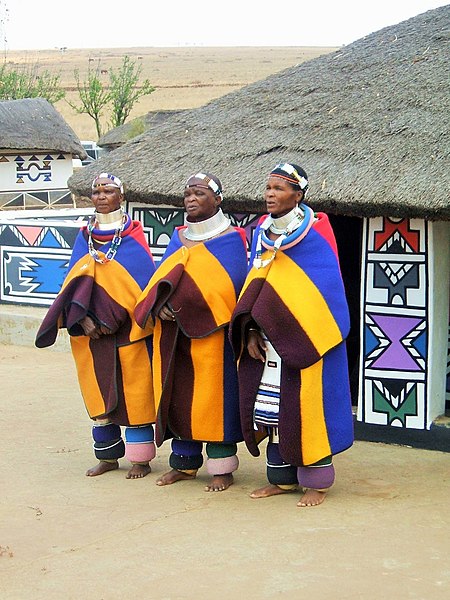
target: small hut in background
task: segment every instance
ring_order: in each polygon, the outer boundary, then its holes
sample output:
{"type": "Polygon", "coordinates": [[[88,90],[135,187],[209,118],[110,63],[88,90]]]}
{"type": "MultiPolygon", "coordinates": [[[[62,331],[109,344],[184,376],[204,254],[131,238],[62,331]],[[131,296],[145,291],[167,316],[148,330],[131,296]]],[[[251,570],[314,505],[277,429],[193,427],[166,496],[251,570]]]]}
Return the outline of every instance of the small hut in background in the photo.
{"type": "Polygon", "coordinates": [[[106,151],[111,151],[116,149],[139,135],[160,124],[163,123],[175,115],[181,114],[184,110],[160,110],[149,112],[145,115],[136,118],[124,124],[109,131],[98,139],[97,145],[106,151]]]}
{"type": "Polygon", "coordinates": [[[35,209],[73,207],[74,203],[66,182],[73,172],[73,159],[85,159],[86,153],[74,132],[54,107],[44,98],[33,98],[0,102],[0,210],[35,209]]]}
{"type": "MultiPolygon", "coordinates": [[[[175,226],[183,222],[182,189],[187,176],[200,169],[218,174],[224,185],[224,207],[235,224],[247,227],[249,244],[258,214],[264,212],[263,194],[267,173],[280,160],[300,163],[310,176],[310,206],[328,213],[334,225],[352,318],[352,330],[348,343],[358,436],[450,450],[450,428],[438,426],[445,420],[446,396],[450,400],[448,361],[450,241],[450,208],[448,54],[449,4],[371,34],[335,52],[285,70],[193,110],[186,111],[140,135],[99,161],[95,168],[116,173],[125,183],[129,208],[144,224],[153,250],[158,257],[175,226]]],[[[86,193],[95,170],[90,167],[69,179],[70,189],[77,194],[86,193]]]]}

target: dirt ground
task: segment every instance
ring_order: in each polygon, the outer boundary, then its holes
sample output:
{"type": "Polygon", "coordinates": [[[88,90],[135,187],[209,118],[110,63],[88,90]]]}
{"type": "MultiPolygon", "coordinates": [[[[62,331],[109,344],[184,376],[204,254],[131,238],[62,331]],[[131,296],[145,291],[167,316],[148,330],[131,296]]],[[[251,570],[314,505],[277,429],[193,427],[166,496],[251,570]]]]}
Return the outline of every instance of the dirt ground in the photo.
{"type": "MultiPolygon", "coordinates": [[[[97,140],[94,121],[86,115],[77,114],[67,101],[79,105],[79,96],[76,90],[75,70],[79,70],[80,82],[84,81],[89,68],[93,70],[100,69],[100,76],[106,86],[109,81],[109,69],[117,70],[126,54],[138,65],[142,65],[141,80],[148,78],[155,90],[152,94],[141,98],[132,111],[129,120],[155,110],[164,110],[196,108],[211,100],[294,65],[335,50],[330,47],[198,47],[158,48],[146,47],[142,48],[96,49],[67,49],[63,54],[60,50],[8,51],[6,61],[14,68],[32,69],[37,65],[40,73],[46,71],[60,75],[60,84],[66,91],[66,99],[58,102],[55,106],[81,140],[97,140]]],[[[107,112],[102,121],[103,133],[109,130],[107,112]]]]}
{"type": "Polygon", "coordinates": [[[241,444],[239,451],[240,465],[233,487],[223,493],[207,493],[202,489],[207,479],[204,467],[196,480],[180,482],[163,488],[155,486],[156,477],[167,469],[168,444],[159,449],[151,474],[142,480],[126,480],[127,464],[122,460],[121,469],[93,479],[83,474],[94,463],[90,435],[90,424],[79,393],[71,354],[66,351],[39,350],[29,346],[0,345],[2,459],[0,509],[0,597],[4,600],[130,600],[137,597],[158,600],[181,600],[302,598],[427,600],[448,599],[450,586],[449,547],[449,481],[449,454],[362,441],[335,459],[337,482],[322,507],[296,508],[297,494],[254,500],[248,497],[253,489],[265,483],[264,457],[252,458],[241,444]]]}

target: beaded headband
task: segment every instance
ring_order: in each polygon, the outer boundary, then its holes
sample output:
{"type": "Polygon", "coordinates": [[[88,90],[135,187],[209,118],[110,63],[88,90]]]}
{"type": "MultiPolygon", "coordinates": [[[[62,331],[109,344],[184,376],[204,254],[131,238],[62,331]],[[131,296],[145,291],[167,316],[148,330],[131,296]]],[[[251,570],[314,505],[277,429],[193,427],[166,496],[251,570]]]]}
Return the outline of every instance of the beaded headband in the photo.
{"type": "Polygon", "coordinates": [[[207,187],[208,187],[217,195],[222,195],[222,189],[211,177],[206,174],[202,172],[199,172],[189,177],[186,183],[185,187],[189,187],[189,182],[193,179],[199,179],[204,181],[207,187]]]}
{"type": "Polygon", "coordinates": [[[107,179],[112,183],[104,184],[109,186],[118,188],[123,195],[124,190],[123,185],[121,181],[118,177],[108,173],[101,173],[95,177],[92,183],[92,189],[94,189],[97,185],[96,183],[98,179],[102,178],[103,179],[107,179]]]}
{"type": "Polygon", "coordinates": [[[305,191],[308,187],[308,180],[303,176],[299,174],[296,168],[292,165],[288,163],[279,163],[272,171],[269,175],[269,177],[278,177],[286,180],[295,185],[299,186],[301,190],[305,191]]]}

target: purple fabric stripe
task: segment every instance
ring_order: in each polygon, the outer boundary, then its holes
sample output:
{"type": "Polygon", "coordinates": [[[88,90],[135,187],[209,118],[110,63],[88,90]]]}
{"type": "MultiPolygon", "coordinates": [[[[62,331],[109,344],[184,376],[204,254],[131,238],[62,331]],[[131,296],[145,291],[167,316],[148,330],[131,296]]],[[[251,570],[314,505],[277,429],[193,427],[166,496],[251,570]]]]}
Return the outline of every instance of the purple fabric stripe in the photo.
{"type": "Polygon", "coordinates": [[[212,312],[200,289],[190,275],[186,272],[184,272],[179,284],[170,298],[169,303],[176,313],[179,326],[186,335],[193,338],[203,338],[217,329],[217,325],[212,312]]]}
{"type": "MultiPolygon", "coordinates": [[[[318,361],[320,356],[313,344],[271,285],[265,282],[253,305],[251,316],[262,328],[284,362],[294,368],[300,369],[308,367],[318,361]]],[[[249,285],[248,293],[252,293],[249,285]]]]}
{"type": "Polygon", "coordinates": [[[316,490],[327,489],[333,485],[335,478],[335,473],[334,466],[332,465],[317,467],[299,467],[297,471],[297,476],[299,484],[304,487],[316,489],[316,490]]]}
{"type": "Polygon", "coordinates": [[[281,377],[281,389],[279,419],[279,448],[280,454],[285,462],[297,466],[303,464],[302,451],[301,426],[300,393],[301,381],[297,370],[289,368],[286,364],[282,364],[281,377]]]}
{"type": "Polygon", "coordinates": [[[174,378],[171,398],[166,400],[170,402],[168,421],[168,426],[173,434],[182,439],[192,439],[191,418],[191,414],[194,380],[194,371],[190,349],[191,345],[190,339],[179,332],[177,343],[176,362],[173,367],[177,374],[174,378]]]}

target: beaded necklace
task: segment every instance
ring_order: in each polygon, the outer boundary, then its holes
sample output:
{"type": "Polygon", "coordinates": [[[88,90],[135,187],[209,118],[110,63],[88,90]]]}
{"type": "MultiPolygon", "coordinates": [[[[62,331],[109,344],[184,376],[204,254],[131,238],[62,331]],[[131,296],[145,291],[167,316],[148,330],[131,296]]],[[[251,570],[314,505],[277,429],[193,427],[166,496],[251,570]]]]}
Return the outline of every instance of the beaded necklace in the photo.
{"type": "MultiPolygon", "coordinates": [[[[314,213],[310,207],[302,203],[300,207],[296,207],[289,214],[291,217],[282,230],[276,227],[276,223],[277,219],[274,219],[269,215],[261,226],[259,232],[256,246],[255,257],[253,261],[253,266],[257,269],[268,266],[274,259],[278,251],[282,246],[304,237],[309,230],[314,220],[314,213]],[[263,240],[265,246],[272,248],[272,252],[268,259],[263,260],[261,257],[263,252],[263,240]],[[269,229],[275,233],[280,233],[279,237],[274,241],[269,238],[265,232],[269,229]]],[[[288,220],[283,218],[279,223],[288,220]]]]}
{"type": "Polygon", "coordinates": [[[120,226],[116,228],[109,248],[102,259],[93,245],[92,233],[95,228],[95,224],[97,223],[95,216],[91,217],[87,227],[88,235],[88,248],[89,254],[93,257],[95,261],[101,264],[107,263],[113,260],[122,241],[122,235],[127,219],[126,215],[123,213],[120,226]]]}

